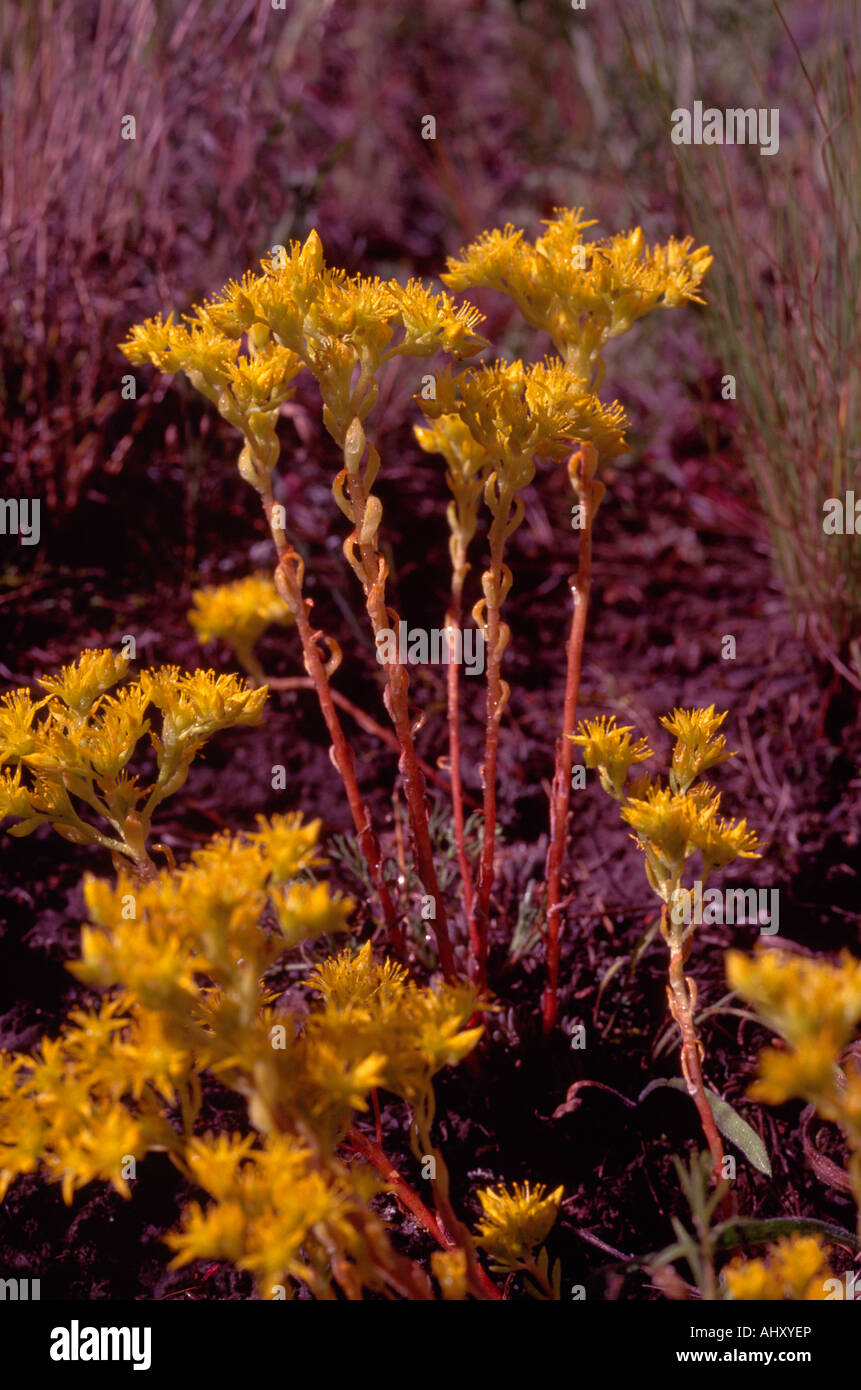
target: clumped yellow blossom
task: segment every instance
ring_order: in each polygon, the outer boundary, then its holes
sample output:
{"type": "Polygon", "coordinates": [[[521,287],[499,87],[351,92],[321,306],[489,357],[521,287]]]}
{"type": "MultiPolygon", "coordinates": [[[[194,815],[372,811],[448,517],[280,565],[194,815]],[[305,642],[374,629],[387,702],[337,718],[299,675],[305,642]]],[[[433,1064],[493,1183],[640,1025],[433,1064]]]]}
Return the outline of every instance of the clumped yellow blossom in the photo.
{"type": "Polygon", "coordinates": [[[706,709],[675,709],[672,715],[662,717],[660,722],[676,738],[670,774],[671,790],[684,792],[700,774],[736,755],[727,751],[725,737],[717,732],[725,719],[726,712],[716,714],[712,704],[706,709]]]}
{"type": "Polygon", "coordinates": [[[848,1174],[859,1211],[859,1230],[861,1226],[861,1063],[851,1050],[843,1054],[856,1037],[861,1020],[861,962],[844,951],[836,962],[813,959],[771,949],[761,949],[752,957],[729,951],[726,961],[728,983],[788,1045],[784,1049],[765,1048],[758,1060],[758,1078],[749,1091],[753,1099],[777,1105],[796,1098],[814,1106],[822,1118],[841,1126],[849,1148],[848,1174]]]}
{"type": "Polygon", "coordinates": [[[530,1261],[536,1248],[545,1241],[557,1218],[564,1191],[561,1186],[548,1194],[545,1184],[531,1185],[527,1182],[514,1184],[510,1190],[503,1186],[480,1189],[477,1194],[482,1210],[482,1217],[476,1226],[476,1243],[488,1252],[497,1267],[504,1270],[518,1269],[530,1261]]]}
{"type": "Polygon", "coordinates": [[[687,301],[702,303],[699,287],[713,259],[707,247],[695,248],[691,237],[648,247],[641,227],[598,241],[585,242],[582,233],[595,223],[583,220],[583,209],[559,209],[533,244],[512,226],[484,233],[450,262],[443,282],[455,290],[483,287],[497,288],[514,300],[527,323],[549,334],[557,351],[568,363],[576,363],[588,375],[600,371],[600,354],[607,341],[627,331],[637,320],[657,307],[675,307],[687,301]]]}
{"type": "Polygon", "coordinates": [[[108,650],[95,650],[89,649],[82,652],[76,661],[63,667],[57,677],[41,676],[37,682],[49,695],[59,700],[81,718],[88,713],[95,700],[125,677],[128,671],[129,661],[127,656],[108,650]]]}
{"type": "Polygon", "coordinates": [[[291,1278],[306,1283],[318,1296],[331,1297],[328,1284],[334,1276],[352,1298],[360,1295],[362,1286],[378,1289],[383,1285],[371,1259],[375,1243],[383,1240],[382,1227],[365,1206],[372,1189],[360,1193],[345,1170],[337,1165],[322,1165],[313,1147],[287,1135],[268,1136],[261,1146],[250,1147],[247,1140],[237,1135],[200,1138],[191,1146],[187,1161],[192,1176],[214,1199],[206,1209],[194,1201],[184,1211],[180,1230],[167,1236],[167,1242],[176,1253],[171,1268],[178,1268],[197,1258],[227,1260],[252,1273],[263,1299],[286,1298],[291,1278]]]}
{"type": "Polygon", "coordinates": [[[466,1026],[482,1010],[474,987],[469,983],[420,987],[407,978],[405,970],[391,962],[374,963],[369,942],[356,954],[346,951],[324,963],[309,980],[309,985],[323,995],[324,1007],[310,1022],[315,1036],[337,1043],[348,1038],[365,1054],[371,1053],[384,1059],[380,1083],[412,1103],[426,1094],[432,1076],[444,1067],[456,1065],[475,1048],[484,1028],[466,1026]]]}
{"type": "Polygon", "coordinates": [[[230,646],[243,668],[257,680],[263,675],[254,653],[254,646],[266,629],[273,625],[292,625],[295,619],[279,594],[271,576],[259,572],[226,584],[206,587],[192,592],[193,607],[188,614],[189,621],[201,644],[221,639],[230,646]]]}
{"type": "Polygon", "coordinates": [[[603,457],[611,458],[626,450],[624,410],[617,401],[607,408],[586,388],[585,381],[562,363],[550,360],[527,366],[518,361],[471,368],[453,378],[449,372],[438,378],[436,400],[419,402],[424,412],[432,419],[440,415],[458,414],[476,441],[502,469],[520,470],[535,456],[549,460],[568,458],[574,440],[591,442],[603,457]]]}
{"type": "Polygon", "coordinates": [[[117,862],[126,861],[145,876],[155,871],[146,848],[153,813],[161,802],[183,784],[195,755],[217,731],[233,726],[260,722],[267,689],[253,690],[235,676],[218,676],[213,672],[182,673],[175,667],[146,671],[114,693],[107,693],[127,674],[128,660],[108,650],[87,651],[53,677],[42,676],[38,683],[49,693],[37,702],[26,692],[9,693],[0,699],[0,765],[11,764],[13,770],[0,773],[0,818],[15,818],[9,833],[23,837],[45,823],[72,843],[98,845],[110,850],[117,862]],[[144,785],[127,769],[145,737],[155,752],[158,772],[152,785],[144,785]],[[162,712],[160,731],[153,727],[152,705],[162,712]]]}
{"type": "Polygon", "coordinates": [[[735,1258],[724,1270],[722,1276],[729,1298],[736,1301],[823,1301],[827,1293],[826,1281],[833,1277],[829,1262],[827,1249],[819,1237],[793,1234],[768,1247],[765,1257],[761,1259],[735,1258]]]}
{"type": "Polygon", "coordinates": [[[833,1040],[835,1053],[840,1051],[852,1037],[861,1020],[861,963],[845,951],[835,963],[771,949],[763,949],[752,958],[734,950],[727,955],[727,976],[730,986],[755,1008],[764,1020],[793,1046],[824,1034],[833,1040]]]}
{"type": "Polygon", "coordinates": [[[581,721],[576,734],[572,735],[572,741],[583,749],[584,765],[590,769],[599,769],[603,787],[610,794],[619,797],[631,766],[654,756],[645,739],[631,740],[633,726],[618,726],[615,716],[602,716],[593,720],[581,721]]]}

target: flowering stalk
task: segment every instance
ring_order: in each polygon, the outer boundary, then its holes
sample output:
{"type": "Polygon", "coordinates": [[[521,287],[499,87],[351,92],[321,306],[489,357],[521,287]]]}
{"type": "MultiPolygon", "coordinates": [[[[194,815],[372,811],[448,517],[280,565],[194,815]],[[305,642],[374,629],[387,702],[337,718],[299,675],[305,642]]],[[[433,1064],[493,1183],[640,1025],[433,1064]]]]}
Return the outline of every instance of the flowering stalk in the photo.
{"type": "MultiPolygon", "coordinates": [[[[457,559],[453,567],[450,603],[446,618],[450,646],[447,676],[447,709],[449,748],[448,767],[451,780],[451,797],[454,835],[462,888],[464,912],[471,929],[473,889],[472,873],[465,845],[465,826],[461,758],[459,680],[460,665],[456,655],[462,650],[463,587],[468,567],[465,556],[465,547],[459,547],[457,559]]],[[[477,949],[477,940],[471,934],[470,947],[474,954],[477,949]]]]}
{"type": "Polygon", "coordinates": [[[661,918],[661,931],[669,949],[669,959],[667,996],[671,1014],[678,1027],[681,1041],[681,1069],[688,1091],[696,1106],[712,1159],[712,1179],[716,1187],[724,1180],[723,1164],[724,1156],[723,1146],[706,1092],[702,1071],[703,1046],[697,1035],[694,1019],[697,992],[694,980],[685,974],[684,966],[690,951],[691,939],[689,933],[686,940],[684,927],[676,926],[664,903],[661,918]]]}
{"type": "Polygon", "coordinates": [[[490,566],[481,578],[484,597],[473,610],[473,617],[483,632],[486,655],[486,712],[485,753],[481,771],[484,827],[476,893],[470,920],[471,935],[476,944],[476,977],[481,985],[486,984],[489,909],[494,878],[497,807],[496,782],[500,723],[510,694],[509,686],[501,677],[502,660],[510,637],[510,628],[501,618],[501,607],[512,585],[511,571],[503,560],[505,541],[520,519],[515,509],[516,502],[522,515],[522,505],[517,501],[514,488],[497,474],[492,474],[486,489],[492,497],[493,520],[489,531],[490,566]]]}
{"type": "Polygon", "coordinates": [[[275,578],[276,586],[294,618],[302,647],[305,668],[313,684],[332,743],[331,758],[342,779],[360,847],[379,898],[385,922],[395,951],[403,959],[406,953],[405,939],[385,877],[382,852],[357,782],[354,757],[335,708],[329,678],[340,663],[341,655],[338,645],[311,625],[310,616],[313,601],[303,595],[304,562],[289,542],[280,522],[280,510],[274,503],[268,478],[261,492],[263,508],[279,558],[275,578]],[[320,649],[321,639],[330,647],[329,659],[324,662],[320,649]]]}
{"type": "MultiPolygon", "coordinates": [[[[385,587],[388,567],[377,545],[377,532],[382,516],[382,505],[371,489],[379,467],[379,454],[367,441],[360,419],[356,416],[345,435],[343,453],[345,466],[335,479],[333,490],[338,505],[353,524],[353,531],[344,543],[344,554],[362,584],[375,641],[400,620],[386,605],[385,587]],[[367,462],[363,472],[360,464],[367,447],[367,462]]],[[[441,967],[447,979],[454,979],[456,972],[444,903],[436,875],[424,791],[424,780],[415,749],[408,698],[409,678],[405,667],[397,656],[384,664],[386,687],[384,699],[401,749],[399,766],[403,778],[419,876],[434,905],[433,924],[441,967]]]]}
{"type": "Polygon", "coordinates": [[[452,497],[445,511],[450,533],[451,587],[446,623],[450,645],[447,678],[447,711],[453,828],[462,889],[464,914],[470,935],[470,950],[473,970],[480,953],[473,912],[473,877],[465,842],[464,796],[462,778],[460,730],[460,682],[459,655],[462,651],[463,591],[469,570],[468,553],[477,528],[478,511],[492,461],[489,451],[474,438],[468,426],[457,412],[434,419],[430,426],[416,427],[414,433],[421,447],[428,452],[441,454],[446,461],[446,481],[452,497]]]}
{"type": "Polygon", "coordinates": [[[694,785],[699,775],[732,756],[718,731],[726,716],[709,709],[677,710],[660,721],[676,738],[667,788],[642,775],[629,789],[625,784],[630,768],[653,756],[645,740],[631,741],[631,727],[617,727],[614,716],[583,722],[572,741],[582,747],[585,766],[598,770],[603,789],[620,804],[622,819],[630,826],[643,853],[648,884],[662,901],[661,930],[669,952],[667,993],[670,1011],[680,1033],[681,1069],[689,1094],[696,1105],[711,1155],[715,1186],[723,1182],[723,1149],[702,1076],[702,1047],[695,1029],[696,985],[684,972],[697,922],[692,911],[693,892],[681,886],[686,862],[693,854],[702,854],[702,883],[714,868],[722,868],[738,858],[758,858],[757,839],[744,820],[736,822],[719,817],[720,794],[706,784],[694,785]]]}
{"type": "Polygon", "coordinates": [[[550,832],[546,868],[547,893],[546,938],[547,981],[543,1003],[543,1029],[546,1036],[555,1025],[557,1014],[557,998],[560,952],[561,903],[560,898],[562,865],[566,844],[574,750],[572,736],[575,730],[583,651],[591,585],[592,531],[594,516],[604,492],[604,485],[594,479],[599,457],[591,444],[585,442],[568,461],[569,476],[579,500],[581,527],[580,531],[577,574],[571,586],[574,607],[567,649],[562,735],[557,742],[555,767],[550,800],[550,832]]]}

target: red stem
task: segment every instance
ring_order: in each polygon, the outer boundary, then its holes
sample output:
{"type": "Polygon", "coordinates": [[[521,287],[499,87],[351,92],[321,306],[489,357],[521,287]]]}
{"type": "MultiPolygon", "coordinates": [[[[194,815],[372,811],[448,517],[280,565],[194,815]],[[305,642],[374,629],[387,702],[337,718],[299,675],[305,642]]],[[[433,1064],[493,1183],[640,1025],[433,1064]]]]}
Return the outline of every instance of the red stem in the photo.
{"type": "MultiPolygon", "coordinates": [[[[392,1188],[402,1205],[445,1250],[459,1248],[456,1241],[447,1230],[437,1215],[430,1210],[390,1161],[379,1144],[353,1126],[348,1131],[347,1138],[351,1146],[372,1164],[392,1188]]],[[[474,1267],[479,1284],[489,1300],[502,1301],[502,1295],[484,1270],[476,1263],[474,1267]]]]}
{"type": "Polygon", "coordinates": [[[557,743],[555,768],[550,801],[550,834],[546,864],[547,895],[546,940],[547,981],[543,1002],[543,1032],[546,1037],[556,1024],[558,1005],[558,983],[560,956],[561,896],[561,877],[567,833],[574,748],[570,735],[575,732],[583,650],[591,584],[593,501],[591,483],[581,494],[586,522],[581,530],[576,581],[572,586],[574,607],[567,649],[567,665],[561,737],[557,743]]]}

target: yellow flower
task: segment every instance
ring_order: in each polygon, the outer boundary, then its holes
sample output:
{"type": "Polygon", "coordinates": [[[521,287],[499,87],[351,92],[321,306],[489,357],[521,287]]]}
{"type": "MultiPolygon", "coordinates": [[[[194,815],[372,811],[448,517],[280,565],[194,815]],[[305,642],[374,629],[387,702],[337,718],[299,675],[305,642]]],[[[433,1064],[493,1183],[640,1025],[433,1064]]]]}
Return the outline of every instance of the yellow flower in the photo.
{"type": "Polygon", "coordinates": [[[534,472],[533,456],[558,460],[569,456],[574,440],[592,442],[602,457],[614,457],[627,448],[623,432],[627,421],[618,402],[607,408],[586,388],[583,379],[558,362],[540,362],[527,367],[520,361],[470,368],[455,379],[446,372],[437,381],[437,400],[418,402],[431,419],[444,415],[459,415],[474,439],[508,475],[530,478],[534,472]]]}
{"type": "Polygon", "coordinates": [[[482,1209],[482,1217],[477,1226],[476,1244],[486,1250],[498,1266],[504,1269],[513,1269],[530,1260],[534,1250],[544,1242],[557,1218],[564,1191],[561,1186],[546,1195],[546,1186],[538,1183],[534,1188],[527,1182],[514,1184],[510,1191],[503,1186],[484,1188],[477,1193],[482,1209]]]}
{"type": "Polygon", "coordinates": [[[825,1297],[825,1280],[832,1277],[826,1248],[819,1237],[794,1234],[768,1247],[765,1258],[749,1260],[739,1256],[725,1268],[722,1275],[729,1297],[737,1301],[767,1300],[822,1301],[825,1297]]]}
{"type": "Polygon", "coordinates": [[[653,756],[652,751],[644,738],[631,743],[632,726],[618,727],[615,716],[602,716],[594,720],[581,721],[577,733],[571,736],[573,742],[583,748],[584,763],[587,768],[600,769],[602,774],[602,784],[610,794],[620,794],[630,767],[653,756]]]}
{"type": "Polygon", "coordinates": [[[490,344],[474,332],[477,326],[484,321],[484,316],[471,304],[456,305],[446,293],[432,293],[419,279],[410,279],[405,286],[391,280],[386,287],[396,323],[403,329],[403,338],[396,351],[419,357],[432,355],[442,350],[456,357],[469,356],[490,344]]]}
{"type": "Polygon", "coordinates": [[[658,851],[673,871],[680,871],[694,837],[704,818],[708,816],[711,808],[704,808],[703,799],[690,793],[674,793],[665,788],[650,787],[642,798],[631,798],[620,812],[622,816],[634,829],[640,841],[658,851]]]}
{"type": "Polygon", "coordinates": [[[836,964],[763,949],[753,957],[730,951],[725,959],[729,986],[755,1007],[762,1019],[789,1043],[789,1050],[765,1049],[759,1057],[758,1078],[750,1090],[751,1097],[769,1104],[781,1104],[794,1097],[813,1103],[824,1117],[842,1124],[853,1144],[861,1143],[861,1076],[851,1064],[844,1079],[837,1070],[842,1052],[861,1022],[861,963],[844,951],[836,964]]]}
{"type": "Polygon", "coordinates": [[[527,323],[548,333],[560,355],[587,371],[596,363],[607,340],[626,331],[638,318],[657,307],[673,307],[687,301],[703,302],[697,291],[712,261],[707,246],[694,249],[692,239],[670,239],[664,246],[647,247],[640,227],[597,242],[584,243],[582,233],[594,223],[583,220],[583,209],[559,209],[533,245],[511,226],[483,234],[449,263],[444,283],[457,290],[483,286],[501,290],[515,301],[527,323]]]}
{"type": "Polygon", "coordinates": [[[714,813],[719,802],[715,801],[710,812],[701,816],[691,836],[691,844],[702,852],[704,872],[723,867],[739,858],[760,858],[757,834],[748,827],[745,820],[734,821],[723,818],[714,813]]]}
{"type": "Polygon", "coordinates": [[[727,979],[731,988],[754,1006],[763,1019],[794,1046],[827,1030],[840,1050],[850,1040],[861,1019],[861,963],[844,950],[836,964],[771,949],[761,949],[753,958],[732,950],[726,957],[727,979]]]}
{"type": "Polygon", "coordinates": [[[125,655],[117,654],[108,649],[94,650],[89,649],[82,652],[76,661],[63,667],[58,675],[53,677],[40,677],[38,682],[48,693],[61,701],[78,716],[82,717],[88,713],[95,700],[122,679],[128,671],[129,661],[125,655]]]}
{"type": "Polygon", "coordinates": [[[445,1301],[462,1301],[467,1295],[467,1258],[466,1251],[460,1248],[434,1251],[431,1256],[431,1268],[445,1301]]]}
{"type": "Polygon", "coordinates": [[[726,717],[726,712],[717,715],[713,704],[706,709],[675,709],[671,716],[662,717],[660,723],[677,738],[672,761],[671,784],[674,790],[685,791],[697,776],[736,754],[726,751],[726,737],[716,734],[726,717]]]}
{"type": "Polygon", "coordinates": [[[324,934],[348,931],[350,915],[354,907],[352,900],[331,894],[327,884],[321,882],[315,884],[295,883],[283,888],[273,888],[270,894],[278,924],[287,946],[295,946],[304,941],[313,940],[324,934]]]}
{"type": "Polygon", "coordinates": [[[192,598],[193,607],[186,616],[202,644],[221,638],[231,647],[247,670],[254,664],[253,647],[264,631],[272,624],[287,626],[294,624],[294,617],[278,593],[270,575],[259,573],[223,585],[211,586],[193,591],[192,598]]]}
{"type": "Polygon", "coordinates": [[[252,689],[241,679],[231,674],[217,675],[213,670],[182,673],[173,665],[143,672],[140,679],[141,688],[148,699],[164,712],[162,739],[165,745],[202,741],[221,729],[235,725],[254,725],[261,722],[263,709],[269,688],[252,689]]]}
{"type": "Polygon", "coordinates": [[[404,967],[389,959],[378,964],[373,960],[371,942],[366,942],[356,954],[346,950],[321,962],[307,982],[310,988],[322,994],[324,1000],[340,1011],[354,1007],[389,1006],[400,1001],[406,990],[408,975],[404,967]]]}

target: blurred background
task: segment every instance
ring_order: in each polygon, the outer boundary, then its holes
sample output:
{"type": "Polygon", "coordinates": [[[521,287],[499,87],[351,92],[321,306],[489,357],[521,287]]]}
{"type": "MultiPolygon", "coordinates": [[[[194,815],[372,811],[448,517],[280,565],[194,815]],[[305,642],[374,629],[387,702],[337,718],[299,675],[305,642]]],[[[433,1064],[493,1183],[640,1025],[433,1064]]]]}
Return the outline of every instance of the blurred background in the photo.
{"type": "MultiPolygon", "coordinates": [[[[77,560],[74,539],[123,529],[115,514],[159,487],[161,503],[135,510],[137,532],[175,535],[187,570],[199,565],[212,443],[201,449],[201,410],[181,384],[146,378],[134,402],[121,399],[122,360],[115,346],[133,320],[188,304],[255,262],[268,247],[319,228],[330,262],[381,274],[438,274],[449,255],[486,227],[512,221],[534,233],[556,204],[584,205],[605,232],[640,221],[649,239],[690,232],[715,248],[707,314],[689,315],[627,354],[624,387],[652,455],[666,451],[668,429],[730,429],[732,465],[711,498],[719,519],[767,540],[774,573],[820,658],[859,670],[851,640],[861,587],[858,543],[821,535],[821,501],[859,482],[859,165],[861,134],[858,105],[859,7],[852,3],[746,3],[742,0],[591,0],[580,10],[563,0],[429,0],[420,6],[357,0],[195,0],[5,0],[0,21],[3,181],[0,202],[0,444],[4,494],[42,497],[44,545],[11,553],[13,568],[77,560]],[[780,154],[763,158],[756,148],[675,147],[668,138],[670,110],[700,98],[706,105],[780,108],[780,154]],[[725,410],[710,374],[737,376],[737,401],[725,410]],[[424,115],[436,118],[436,140],[421,138],[424,115]],[[136,139],[120,138],[126,114],[135,116],[136,139]]],[[[381,428],[395,429],[412,393],[393,380],[381,428]]],[[[506,332],[506,307],[496,303],[490,319],[508,351],[541,351],[506,332]]]]}

